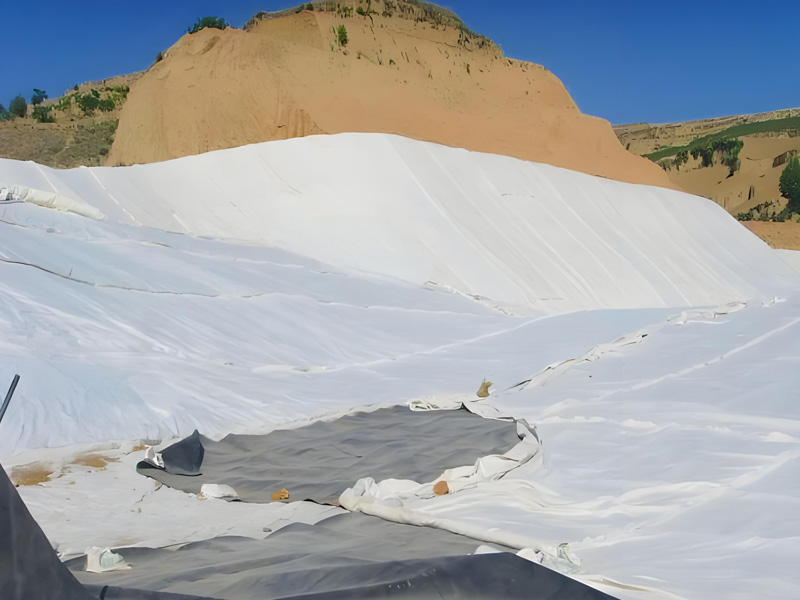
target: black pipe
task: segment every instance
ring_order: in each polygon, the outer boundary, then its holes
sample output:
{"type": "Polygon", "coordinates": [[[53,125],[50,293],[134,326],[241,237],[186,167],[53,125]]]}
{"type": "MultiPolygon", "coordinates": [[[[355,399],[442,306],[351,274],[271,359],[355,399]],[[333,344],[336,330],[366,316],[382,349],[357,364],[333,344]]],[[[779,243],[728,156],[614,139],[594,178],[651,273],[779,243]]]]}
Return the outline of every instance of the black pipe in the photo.
{"type": "Polygon", "coordinates": [[[1,423],[5,414],[11,399],[13,395],[19,381],[20,377],[17,373],[13,379],[12,383],[1,408],[0,409],[0,421],[1,423]]]}

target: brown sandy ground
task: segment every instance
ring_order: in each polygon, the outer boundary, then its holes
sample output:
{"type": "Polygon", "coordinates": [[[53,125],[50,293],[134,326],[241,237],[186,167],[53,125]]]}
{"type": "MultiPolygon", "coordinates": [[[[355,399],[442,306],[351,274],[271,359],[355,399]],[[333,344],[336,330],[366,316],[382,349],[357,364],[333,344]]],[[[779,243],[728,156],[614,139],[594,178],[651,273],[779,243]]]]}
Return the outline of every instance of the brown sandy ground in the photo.
{"type": "Polygon", "coordinates": [[[772,247],[777,249],[800,250],[800,223],[786,222],[782,223],[774,222],[766,222],[750,221],[742,223],[746,228],[758,236],[772,247]]]}
{"type": "Polygon", "coordinates": [[[183,37],[135,83],[120,116],[120,123],[106,164],[123,165],[152,162],[252,143],[321,133],[358,132],[393,133],[452,146],[539,161],[620,180],[674,187],[666,173],[650,162],[623,150],[607,121],[581,114],[560,80],[539,65],[506,58],[494,43],[445,23],[428,20],[409,3],[374,0],[372,15],[346,18],[334,12],[304,11],[275,18],[255,18],[246,29],[207,29],[183,37]],[[350,42],[341,47],[335,32],[343,24],[350,42]]]}

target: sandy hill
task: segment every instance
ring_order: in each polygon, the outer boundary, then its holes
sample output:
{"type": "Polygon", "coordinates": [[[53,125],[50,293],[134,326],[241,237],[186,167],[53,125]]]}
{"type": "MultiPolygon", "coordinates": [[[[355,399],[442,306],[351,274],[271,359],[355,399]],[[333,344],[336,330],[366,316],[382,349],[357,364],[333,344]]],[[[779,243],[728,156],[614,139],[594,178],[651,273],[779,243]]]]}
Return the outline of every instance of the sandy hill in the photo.
{"type": "Polygon", "coordinates": [[[607,121],[581,114],[560,81],[542,66],[506,58],[494,43],[465,29],[448,13],[431,13],[429,6],[414,2],[378,2],[353,5],[373,11],[368,15],[344,15],[341,10],[289,11],[278,16],[261,13],[252,19],[245,29],[207,29],[181,38],[133,87],[123,111],[107,164],[124,165],[153,162],[251,143],[324,133],[355,132],[387,132],[442,144],[543,162],[625,181],[672,187],[668,176],[655,165],[623,150],[607,121]],[[345,26],[349,43],[339,44],[337,29],[345,26]]]}
{"type": "Polygon", "coordinates": [[[622,144],[632,152],[643,155],[661,164],[675,184],[686,191],[710,198],[734,214],[751,212],[754,217],[779,211],[786,203],[780,197],[778,186],[780,175],[789,157],[800,150],[800,108],[787,110],[678,123],[652,125],[646,124],[621,125],[613,127],[622,144]],[[693,147],[719,138],[740,139],[744,143],[739,155],[741,166],[733,175],[717,159],[712,167],[703,167],[701,160],[690,157],[688,163],[676,167],[673,162],[679,150],[693,147]]]}

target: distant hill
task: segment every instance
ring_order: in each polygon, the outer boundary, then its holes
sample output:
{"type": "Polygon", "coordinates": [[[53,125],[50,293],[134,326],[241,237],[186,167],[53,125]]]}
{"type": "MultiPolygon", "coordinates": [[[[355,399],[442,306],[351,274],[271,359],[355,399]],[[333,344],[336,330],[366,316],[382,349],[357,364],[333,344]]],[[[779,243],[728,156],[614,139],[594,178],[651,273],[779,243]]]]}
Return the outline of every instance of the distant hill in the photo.
{"type": "Polygon", "coordinates": [[[614,126],[614,130],[622,144],[631,151],[660,163],[675,184],[686,191],[710,198],[734,214],[741,213],[749,218],[771,218],[785,206],[785,200],[781,198],[778,186],[780,175],[788,159],[800,150],[800,109],[788,109],[778,111],[677,123],[651,125],[644,123],[614,126]],[[742,139],[743,146],[739,154],[740,166],[731,176],[729,168],[721,164],[719,152],[714,157],[714,165],[704,167],[701,158],[692,158],[691,150],[725,139],[742,139]],[[676,166],[675,159],[681,150],[689,152],[688,162],[676,166]]]}
{"type": "Polygon", "coordinates": [[[113,141],[121,110],[131,86],[143,73],[135,73],[98,81],[86,82],[66,91],[59,97],[45,100],[43,104],[48,110],[48,117],[56,122],[40,123],[33,116],[33,107],[29,104],[27,117],[0,122],[0,157],[27,160],[58,168],[70,168],[80,166],[97,166],[104,163],[113,141]],[[102,108],[94,107],[94,101],[87,103],[81,100],[85,96],[94,97],[98,105],[103,101],[102,108]]]}
{"type": "Polygon", "coordinates": [[[428,3],[413,1],[376,0],[369,2],[315,2],[313,11],[298,8],[278,13],[258,13],[243,29],[207,29],[181,37],[131,88],[106,165],[124,165],[158,161],[257,142],[317,134],[345,132],[387,132],[448,145],[548,163],[615,179],[671,187],[670,177],[655,165],[623,150],[607,121],[581,114],[560,81],[542,66],[507,58],[492,41],[468,29],[455,14],[428,3]],[[339,28],[346,30],[346,44],[339,38],[339,28]]]}

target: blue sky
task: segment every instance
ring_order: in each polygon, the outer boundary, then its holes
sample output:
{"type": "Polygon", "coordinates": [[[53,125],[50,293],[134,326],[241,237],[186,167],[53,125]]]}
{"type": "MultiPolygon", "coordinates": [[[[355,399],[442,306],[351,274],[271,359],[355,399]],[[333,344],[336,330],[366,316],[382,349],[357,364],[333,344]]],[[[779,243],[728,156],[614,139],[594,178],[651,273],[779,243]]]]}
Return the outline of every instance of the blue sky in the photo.
{"type": "MultiPolygon", "coordinates": [[[[745,0],[670,1],[638,0],[521,0],[494,2],[487,0],[444,0],[441,4],[457,12],[469,27],[496,40],[508,56],[543,64],[563,81],[583,112],[603,117],[614,123],[676,121],[800,106],[800,71],[794,65],[796,30],[800,4],[794,0],[768,6],[745,0]]],[[[148,68],[159,51],[170,47],[198,16],[219,15],[239,28],[257,11],[282,9],[294,3],[269,0],[180,0],[80,3],[42,0],[4,3],[2,22],[6,44],[0,68],[0,100],[4,105],[19,92],[29,98],[33,87],[45,88],[53,98],[75,83],[148,68]]]]}

